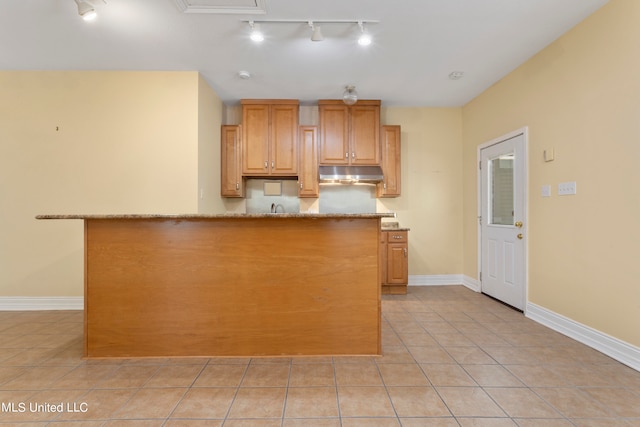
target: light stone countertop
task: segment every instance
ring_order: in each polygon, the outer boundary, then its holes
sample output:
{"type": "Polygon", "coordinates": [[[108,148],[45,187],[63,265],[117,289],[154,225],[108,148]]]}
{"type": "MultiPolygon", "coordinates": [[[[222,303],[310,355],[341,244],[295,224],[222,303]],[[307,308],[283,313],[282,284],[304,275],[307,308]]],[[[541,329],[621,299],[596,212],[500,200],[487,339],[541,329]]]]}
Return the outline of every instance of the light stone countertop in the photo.
{"type": "Polygon", "coordinates": [[[257,213],[253,214],[241,213],[228,213],[224,214],[50,214],[38,215],[34,218],[41,220],[50,219],[153,219],[233,219],[256,218],[342,218],[348,219],[369,218],[393,218],[395,214],[389,213],[344,214],[298,213],[257,213]]]}

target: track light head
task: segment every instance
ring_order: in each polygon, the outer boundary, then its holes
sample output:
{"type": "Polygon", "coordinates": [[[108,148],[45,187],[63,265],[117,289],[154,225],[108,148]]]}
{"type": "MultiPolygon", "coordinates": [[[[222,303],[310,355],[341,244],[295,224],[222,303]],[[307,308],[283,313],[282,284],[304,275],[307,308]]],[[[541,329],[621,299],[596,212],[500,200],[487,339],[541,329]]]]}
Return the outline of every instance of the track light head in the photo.
{"type": "Polygon", "coordinates": [[[365,30],[363,21],[358,21],[358,25],[360,29],[361,34],[358,40],[358,44],[362,46],[367,46],[371,44],[372,40],[372,39],[368,32],[365,30]]]}
{"type": "Polygon", "coordinates": [[[250,36],[251,40],[258,43],[263,41],[264,39],[264,35],[261,31],[260,28],[260,24],[256,23],[253,21],[249,21],[250,29],[251,27],[251,32],[250,36]]]}
{"type": "Polygon", "coordinates": [[[317,42],[322,41],[324,40],[323,36],[321,32],[321,27],[317,25],[314,25],[313,21],[308,21],[308,24],[312,31],[311,41],[317,42]]]}
{"type": "Polygon", "coordinates": [[[84,0],[75,0],[78,8],[78,13],[82,18],[82,19],[86,21],[90,21],[94,20],[97,16],[94,6],[90,4],[84,0]]]}

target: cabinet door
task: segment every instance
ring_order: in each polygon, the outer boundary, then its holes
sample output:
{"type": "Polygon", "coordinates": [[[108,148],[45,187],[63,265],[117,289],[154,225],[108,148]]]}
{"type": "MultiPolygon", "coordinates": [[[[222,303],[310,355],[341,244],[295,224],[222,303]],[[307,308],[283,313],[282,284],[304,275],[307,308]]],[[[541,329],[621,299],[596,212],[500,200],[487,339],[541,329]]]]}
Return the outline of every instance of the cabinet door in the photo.
{"type": "Polygon", "coordinates": [[[381,230],[380,235],[379,262],[380,283],[384,285],[385,283],[386,285],[387,273],[387,232],[381,230]]]}
{"type": "Polygon", "coordinates": [[[349,144],[349,107],[343,104],[330,104],[324,105],[319,103],[320,139],[320,154],[319,164],[348,164],[350,155],[349,144]]]}
{"type": "Polygon", "coordinates": [[[241,127],[237,125],[232,126],[224,125],[221,128],[221,197],[243,197],[243,188],[241,164],[241,127]]]}
{"type": "Polygon", "coordinates": [[[380,164],[380,109],[379,105],[362,105],[356,104],[350,107],[350,130],[351,164],[355,164],[376,165],[380,164]]]}
{"type": "Polygon", "coordinates": [[[400,126],[381,126],[381,144],[382,148],[381,159],[381,164],[384,174],[384,178],[383,182],[378,184],[377,189],[378,197],[398,197],[401,193],[401,161],[400,126]]]}
{"type": "Polygon", "coordinates": [[[319,197],[318,168],[317,154],[318,150],[317,140],[318,130],[317,126],[301,126],[299,136],[300,161],[299,172],[299,186],[298,193],[299,197],[319,197]]]}
{"type": "Polygon", "coordinates": [[[292,175],[297,175],[298,159],[297,139],[298,125],[298,105],[272,105],[270,111],[270,122],[271,129],[269,151],[269,174],[281,176],[292,175]]]}
{"type": "Polygon", "coordinates": [[[243,111],[242,127],[243,125],[242,150],[242,173],[245,175],[267,175],[269,171],[268,159],[269,160],[268,144],[269,136],[269,105],[263,104],[254,105],[248,104],[244,104],[242,109],[243,111]]]}
{"type": "Polygon", "coordinates": [[[408,247],[406,243],[387,243],[387,283],[392,284],[408,284],[408,247]]]}

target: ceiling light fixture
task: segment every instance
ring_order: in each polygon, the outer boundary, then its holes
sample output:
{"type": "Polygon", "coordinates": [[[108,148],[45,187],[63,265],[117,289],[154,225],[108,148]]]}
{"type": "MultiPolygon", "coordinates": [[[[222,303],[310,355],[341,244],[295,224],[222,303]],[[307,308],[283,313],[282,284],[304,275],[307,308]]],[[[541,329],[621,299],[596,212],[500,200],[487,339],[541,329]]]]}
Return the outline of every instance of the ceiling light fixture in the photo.
{"type": "Polygon", "coordinates": [[[86,21],[90,21],[94,20],[97,16],[94,6],[90,4],[84,0],[75,0],[78,8],[78,13],[82,18],[82,19],[86,21]]]}
{"type": "Polygon", "coordinates": [[[343,102],[347,105],[352,105],[356,103],[358,99],[358,96],[354,86],[352,85],[347,85],[343,94],[343,102]]]}
{"type": "Polygon", "coordinates": [[[330,24],[347,24],[351,25],[356,24],[360,30],[360,35],[358,41],[359,44],[365,46],[371,44],[372,40],[371,36],[365,28],[365,24],[376,24],[380,21],[372,20],[261,20],[259,21],[252,20],[248,21],[242,21],[248,23],[252,30],[251,35],[251,39],[257,42],[264,41],[264,36],[260,29],[260,24],[305,24],[309,26],[313,32],[311,37],[311,41],[323,41],[324,39],[319,23],[330,24]]]}
{"type": "Polygon", "coordinates": [[[368,32],[365,30],[363,21],[358,21],[358,25],[360,29],[361,34],[358,40],[358,44],[362,46],[367,46],[371,44],[372,40],[372,39],[368,32]]]}
{"type": "Polygon", "coordinates": [[[458,80],[464,77],[464,72],[460,71],[454,71],[449,74],[449,79],[454,80],[458,80]]]}
{"type": "Polygon", "coordinates": [[[249,21],[250,29],[251,27],[251,32],[250,36],[251,40],[258,43],[263,41],[264,39],[264,35],[261,31],[260,28],[260,24],[256,23],[253,21],[249,21]]]}
{"type": "Polygon", "coordinates": [[[313,21],[308,21],[308,24],[312,31],[311,41],[318,42],[318,41],[322,41],[324,40],[323,36],[321,32],[321,27],[317,25],[314,25],[313,21]]]}

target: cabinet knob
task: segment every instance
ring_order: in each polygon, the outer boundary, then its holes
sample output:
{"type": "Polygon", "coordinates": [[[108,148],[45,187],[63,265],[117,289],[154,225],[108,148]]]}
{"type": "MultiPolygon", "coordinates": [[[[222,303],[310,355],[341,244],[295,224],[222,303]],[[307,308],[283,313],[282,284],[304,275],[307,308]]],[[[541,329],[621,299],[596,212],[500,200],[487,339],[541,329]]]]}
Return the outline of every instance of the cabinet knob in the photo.
{"type": "Polygon", "coordinates": [[[300,188],[301,189],[303,189],[303,182],[301,181],[299,182],[300,188]]]}
{"type": "Polygon", "coordinates": [[[266,160],[264,163],[264,168],[267,169],[268,167],[268,163],[266,160]]]}

